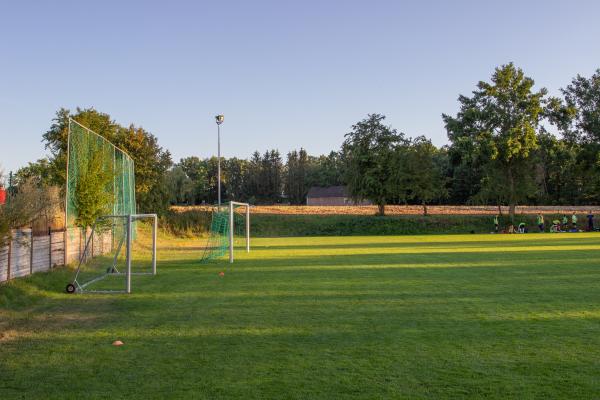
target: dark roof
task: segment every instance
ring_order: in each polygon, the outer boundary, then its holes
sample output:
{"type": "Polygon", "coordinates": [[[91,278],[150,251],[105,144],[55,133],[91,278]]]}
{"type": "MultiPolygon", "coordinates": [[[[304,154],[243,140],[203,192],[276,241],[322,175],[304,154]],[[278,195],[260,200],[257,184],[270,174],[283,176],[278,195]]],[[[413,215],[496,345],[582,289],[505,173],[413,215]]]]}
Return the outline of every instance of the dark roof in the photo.
{"type": "Polygon", "coordinates": [[[348,197],[346,189],[346,186],[341,186],[319,187],[315,186],[310,188],[306,197],[315,198],[340,197],[348,197]]]}

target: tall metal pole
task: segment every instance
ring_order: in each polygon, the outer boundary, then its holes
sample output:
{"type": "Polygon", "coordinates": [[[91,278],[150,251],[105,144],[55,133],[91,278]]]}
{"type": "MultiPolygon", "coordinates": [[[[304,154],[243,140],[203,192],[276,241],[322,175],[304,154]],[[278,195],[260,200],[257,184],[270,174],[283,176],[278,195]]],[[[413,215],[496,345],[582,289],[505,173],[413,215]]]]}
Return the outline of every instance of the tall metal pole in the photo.
{"type": "Polygon", "coordinates": [[[220,212],[221,202],[221,169],[220,138],[220,126],[223,122],[225,117],[221,114],[214,117],[218,127],[218,209],[220,212]]]}
{"type": "MultiPolygon", "coordinates": [[[[68,229],[69,229],[68,213],[69,209],[69,174],[70,152],[71,128],[71,119],[70,116],[68,120],[67,149],[66,171],[65,192],[65,198],[64,227],[65,231],[64,252],[64,264],[67,265],[69,264],[69,245],[68,241],[69,235],[68,229]]],[[[11,179],[12,177],[12,171],[11,173],[11,179]]]]}
{"type": "Polygon", "coordinates": [[[218,208],[220,211],[221,203],[221,165],[220,144],[220,125],[221,124],[217,123],[218,129],[218,208]]]}

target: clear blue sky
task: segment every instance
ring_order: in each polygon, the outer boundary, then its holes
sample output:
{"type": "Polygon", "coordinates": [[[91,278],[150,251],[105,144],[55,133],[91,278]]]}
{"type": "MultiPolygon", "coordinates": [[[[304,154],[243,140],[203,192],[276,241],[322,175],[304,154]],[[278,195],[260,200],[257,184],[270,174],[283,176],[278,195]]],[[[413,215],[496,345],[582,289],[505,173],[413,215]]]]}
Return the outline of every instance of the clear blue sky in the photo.
{"type": "Polygon", "coordinates": [[[553,95],[578,73],[588,76],[600,65],[600,2],[596,1],[248,1],[0,1],[0,164],[9,171],[45,155],[41,138],[58,108],[93,107],[114,117],[121,124],[137,123],[158,136],[161,145],[172,152],[174,160],[190,155],[208,156],[216,153],[216,127],[212,116],[218,113],[226,114],[223,129],[223,155],[247,157],[256,149],[278,148],[284,155],[289,149],[304,147],[313,155],[338,149],[351,125],[372,112],[384,113],[393,126],[411,136],[428,135],[438,146],[447,142],[440,114],[457,112],[457,95],[470,93],[478,81],[488,79],[496,66],[513,61],[553,95]]]}

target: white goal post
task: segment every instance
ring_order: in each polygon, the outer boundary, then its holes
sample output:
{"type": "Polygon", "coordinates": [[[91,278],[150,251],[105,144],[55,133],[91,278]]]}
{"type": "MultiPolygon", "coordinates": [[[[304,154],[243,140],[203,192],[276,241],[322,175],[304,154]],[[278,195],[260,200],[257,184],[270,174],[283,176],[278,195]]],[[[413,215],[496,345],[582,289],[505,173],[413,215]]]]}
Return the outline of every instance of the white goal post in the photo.
{"type": "Polygon", "coordinates": [[[248,203],[244,203],[231,201],[229,203],[229,262],[232,263],[234,262],[234,206],[240,206],[245,207],[245,214],[246,216],[245,220],[246,248],[246,252],[249,253],[250,251],[250,206],[248,203]]]}
{"type": "MultiPolygon", "coordinates": [[[[127,215],[108,215],[99,217],[96,222],[92,227],[91,232],[85,243],[84,251],[81,255],[77,269],[73,281],[67,285],[66,292],[71,293],[131,293],[131,275],[157,275],[156,251],[157,243],[157,214],[129,214],[127,215]],[[118,242],[112,262],[111,266],[100,274],[92,279],[84,279],[79,276],[83,265],[87,260],[88,251],[99,226],[107,220],[119,220],[123,222],[124,233],[118,242]],[[152,219],[152,250],[151,272],[132,272],[132,254],[133,222],[144,219],[152,219]],[[89,286],[109,276],[115,276],[118,275],[125,275],[125,288],[122,290],[98,290],[88,289],[89,286]],[[125,272],[122,272],[117,269],[118,258],[123,247],[125,243],[125,272]]],[[[113,234],[116,225],[113,222],[113,234]]]]}

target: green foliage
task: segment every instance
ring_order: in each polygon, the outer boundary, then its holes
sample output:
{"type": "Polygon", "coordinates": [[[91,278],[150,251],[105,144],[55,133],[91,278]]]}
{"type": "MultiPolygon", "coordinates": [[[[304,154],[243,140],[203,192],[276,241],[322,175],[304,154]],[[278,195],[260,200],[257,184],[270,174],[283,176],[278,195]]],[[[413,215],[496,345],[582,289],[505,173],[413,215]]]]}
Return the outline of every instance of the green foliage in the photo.
{"type": "Polygon", "coordinates": [[[194,187],[194,183],[191,178],[189,178],[185,171],[180,165],[176,165],[167,172],[166,177],[168,191],[170,194],[169,200],[171,204],[180,205],[191,205],[195,204],[194,187]]]}
{"type": "MultiPolygon", "coordinates": [[[[327,236],[386,235],[468,233],[472,231],[476,233],[489,233],[494,229],[491,215],[430,215],[426,217],[413,215],[395,216],[341,215],[291,215],[269,214],[251,214],[251,237],[327,236]]],[[[161,219],[160,225],[162,229],[172,234],[185,237],[194,236],[208,236],[211,219],[211,211],[191,209],[179,212],[170,212],[161,219]]],[[[518,222],[525,222],[531,231],[537,231],[536,215],[517,215],[518,222]]],[[[508,216],[500,216],[500,229],[506,229],[511,222],[508,216]]],[[[559,215],[544,215],[547,222],[562,217],[559,215]]],[[[584,221],[586,216],[579,216],[580,221],[584,221]]]]}
{"type": "Polygon", "coordinates": [[[104,168],[103,153],[97,152],[90,155],[88,162],[81,165],[83,169],[79,173],[74,192],[74,204],[76,211],[75,225],[82,228],[86,228],[92,226],[100,216],[112,214],[113,210],[112,207],[114,199],[112,189],[114,174],[113,170],[104,168]]]}
{"type": "Polygon", "coordinates": [[[206,237],[209,235],[212,216],[212,212],[207,210],[200,210],[195,209],[181,212],[175,212],[171,210],[161,216],[159,225],[161,230],[168,233],[176,236],[185,237],[201,236],[206,237]]]}
{"type": "Polygon", "coordinates": [[[287,155],[286,173],[285,180],[285,192],[291,205],[298,205],[305,203],[307,193],[310,188],[307,183],[309,163],[307,152],[302,148],[298,151],[294,150],[287,155]]]}
{"type": "Polygon", "coordinates": [[[578,74],[572,81],[562,92],[564,96],[565,104],[559,104],[554,109],[555,113],[553,115],[557,124],[565,136],[572,141],[587,142],[600,142],[600,68],[589,79],[578,74]]]}
{"type": "Polygon", "coordinates": [[[99,216],[109,214],[117,215],[132,214],[136,213],[134,167],[132,159],[125,153],[104,137],[71,120],[69,127],[70,133],[68,155],[68,183],[66,187],[66,208],[65,212],[67,228],[77,226],[85,228],[93,225],[99,216]]]}
{"type": "Polygon", "coordinates": [[[108,114],[102,113],[92,108],[86,109],[77,108],[74,114],[62,107],[56,114],[51,127],[43,136],[46,147],[51,153],[51,157],[47,160],[41,160],[25,168],[19,173],[23,176],[38,176],[45,182],[64,187],[66,177],[67,143],[69,124],[69,117],[96,133],[110,142],[123,149],[131,156],[135,164],[135,181],[136,199],[140,212],[165,212],[169,204],[170,193],[167,186],[166,173],[172,163],[170,153],[161,148],[156,137],[142,128],[131,125],[127,128],[118,125],[108,114]]]}
{"type": "Polygon", "coordinates": [[[580,146],[572,142],[556,138],[556,137],[547,133],[543,133],[538,136],[539,147],[536,152],[536,161],[538,176],[539,198],[545,204],[571,204],[575,205],[583,203],[586,204],[594,204],[593,199],[589,199],[583,200],[582,190],[586,187],[585,176],[582,172],[578,163],[578,155],[581,151],[580,146]]]}
{"type": "Polygon", "coordinates": [[[396,130],[383,124],[385,116],[378,114],[370,114],[367,118],[352,126],[352,131],[345,135],[346,138],[342,146],[342,151],[345,162],[345,177],[348,185],[348,189],[353,198],[357,200],[369,199],[379,207],[379,213],[383,216],[385,205],[398,199],[403,200],[398,185],[398,178],[391,167],[397,159],[397,149],[405,144],[405,140],[402,134],[398,134],[396,130]]]}
{"type": "Polygon", "coordinates": [[[344,161],[341,156],[340,152],[331,151],[328,155],[323,155],[316,157],[312,156],[308,156],[307,185],[309,188],[313,186],[325,187],[345,185],[346,183],[344,177],[345,173],[344,166],[344,161]]]}
{"type": "Polygon", "coordinates": [[[537,137],[541,121],[546,112],[545,105],[546,88],[533,92],[534,80],[524,75],[523,71],[511,63],[495,69],[490,83],[481,81],[470,99],[462,95],[459,99],[461,107],[456,117],[443,116],[450,141],[460,147],[464,147],[466,143],[472,142],[471,150],[482,169],[481,190],[479,195],[499,202],[506,200],[510,207],[510,213],[512,217],[517,203],[524,202],[534,189],[535,170],[533,153],[537,148],[537,137]]]}
{"type": "Polygon", "coordinates": [[[43,134],[43,139],[45,146],[51,153],[49,160],[49,169],[50,183],[61,187],[65,185],[66,173],[67,151],[69,123],[69,117],[92,130],[112,143],[115,138],[118,126],[111,118],[108,114],[101,113],[92,108],[86,109],[77,108],[75,113],[71,113],[68,109],[61,108],[57,113],[49,130],[43,134]]]}
{"type": "Polygon", "coordinates": [[[58,191],[39,183],[33,177],[20,182],[18,186],[7,192],[6,204],[0,205],[0,249],[6,244],[10,230],[24,227],[29,225],[35,220],[39,220],[45,218],[47,222],[52,218],[59,206],[59,202],[58,191]]]}
{"type": "Polygon", "coordinates": [[[27,166],[20,168],[15,175],[15,183],[17,184],[32,179],[42,185],[51,186],[57,181],[53,175],[53,166],[51,161],[47,158],[42,158],[35,162],[29,162],[27,166]]]}
{"type": "Polygon", "coordinates": [[[276,203],[280,202],[283,189],[283,165],[280,153],[276,150],[265,151],[263,155],[258,168],[258,189],[256,192],[256,203],[276,203]]]}
{"type": "Polygon", "coordinates": [[[439,152],[431,142],[423,136],[411,140],[398,159],[403,165],[396,169],[401,176],[401,186],[407,189],[406,199],[421,201],[424,208],[424,215],[427,215],[427,204],[434,200],[439,200],[447,195],[445,184],[440,165],[436,163],[436,157],[439,152]]]}
{"type": "Polygon", "coordinates": [[[237,201],[244,201],[248,198],[245,188],[245,182],[247,178],[247,173],[248,164],[247,160],[239,159],[234,157],[229,159],[224,160],[224,169],[225,191],[228,200],[237,201]]]}
{"type": "Polygon", "coordinates": [[[131,125],[127,128],[119,127],[115,139],[115,143],[129,154],[135,163],[135,192],[138,211],[142,213],[154,213],[163,214],[168,209],[170,194],[167,188],[166,174],[172,163],[170,152],[159,146],[157,138],[142,128],[131,125]]]}
{"type": "Polygon", "coordinates": [[[565,179],[569,180],[567,187],[560,188],[561,193],[568,193],[558,201],[565,201],[564,198],[571,198],[576,202],[597,204],[600,191],[600,68],[589,78],[577,75],[567,87],[562,90],[564,100],[552,99],[549,115],[551,120],[557,127],[564,137],[560,146],[569,150],[561,166],[555,166],[555,170],[560,168],[565,170],[565,179]]]}

